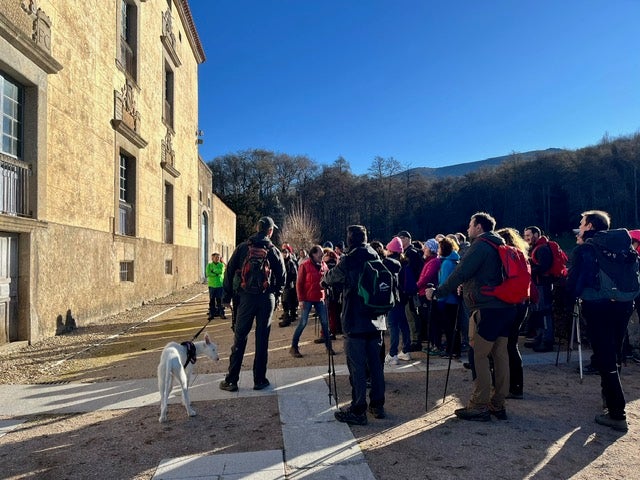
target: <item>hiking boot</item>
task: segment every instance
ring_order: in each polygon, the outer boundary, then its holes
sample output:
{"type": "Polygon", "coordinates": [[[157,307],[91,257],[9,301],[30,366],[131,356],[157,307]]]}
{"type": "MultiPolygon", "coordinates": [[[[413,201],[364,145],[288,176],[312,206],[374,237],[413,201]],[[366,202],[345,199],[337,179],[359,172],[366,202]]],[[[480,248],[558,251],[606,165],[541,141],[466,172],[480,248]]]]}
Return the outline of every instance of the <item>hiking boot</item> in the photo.
{"type": "Polygon", "coordinates": [[[291,325],[291,321],[287,320],[283,320],[278,323],[279,327],[286,327],[291,325]]]}
{"type": "Polygon", "coordinates": [[[350,407],[347,407],[334,412],[334,416],[336,420],[340,422],[345,423],[352,425],[367,425],[368,421],[365,413],[359,414],[359,415],[353,412],[350,407]]]}
{"type": "Polygon", "coordinates": [[[253,390],[262,390],[270,385],[270,384],[269,380],[265,378],[265,379],[259,382],[255,382],[254,385],[253,390]]]}
{"type": "Polygon", "coordinates": [[[321,337],[313,340],[313,343],[316,344],[321,344],[325,343],[325,339],[322,337],[321,337]]]}
{"type": "Polygon", "coordinates": [[[518,393],[509,392],[506,396],[505,398],[510,399],[523,399],[523,394],[522,392],[518,393]]]}
{"type": "Polygon", "coordinates": [[[472,408],[460,408],[455,410],[455,415],[459,418],[464,420],[485,422],[490,421],[490,413],[488,409],[472,408]]]}
{"type": "Polygon", "coordinates": [[[375,407],[370,405],[368,408],[368,412],[375,418],[378,419],[382,419],[386,418],[386,414],[383,407],[375,407]]]}
{"type": "Polygon", "coordinates": [[[387,354],[384,360],[384,363],[387,365],[397,365],[398,363],[398,355],[392,356],[388,354],[387,354]]]}
{"type": "Polygon", "coordinates": [[[595,416],[595,422],[601,425],[607,426],[617,431],[624,432],[628,432],[628,427],[626,419],[615,419],[611,418],[610,414],[604,414],[595,416]]]}
{"type": "Polygon", "coordinates": [[[224,380],[220,382],[219,387],[220,389],[225,391],[234,392],[238,391],[238,387],[237,383],[232,383],[225,380],[224,380]]]}
{"type": "Polygon", "coordinates": [[[422,350],[422,344],[418,342],[413,342],[410,344],[409,351],[412,352],[418,352],[422,350]]]}
{"type": "Polygon", "coordinates": [[[290,354],[295,358],[302,358],[303,356],[300,352],[298,348],[299,347],[294,347],[292,346],[289,351],[290,354]]]}
{"type": "Polygon", "coordinates": [[[399,352],[397,356],[398,361],[399,360],[406,361],[410,361],[412,358],[410,353],[400,352],[399,352]]]}
{"type": "Polygon", "coordinates": [[[491,415],[495,416],[497,420],[506,420],[508,419],[506,411],[507,410],[503,407],[502,409],[496,410],[490,409],[489,411],[490,415],[491,415]]]}

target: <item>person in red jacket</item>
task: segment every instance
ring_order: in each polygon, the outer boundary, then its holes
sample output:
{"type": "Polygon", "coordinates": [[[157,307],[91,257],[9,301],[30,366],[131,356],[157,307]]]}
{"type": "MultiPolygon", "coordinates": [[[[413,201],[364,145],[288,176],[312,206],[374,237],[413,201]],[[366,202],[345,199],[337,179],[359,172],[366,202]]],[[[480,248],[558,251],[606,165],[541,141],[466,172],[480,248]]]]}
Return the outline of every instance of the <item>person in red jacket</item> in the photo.
{"type": "Polygon", "coordinates": [[[300,321],[294,333],[290,350],[290,354],[294,357],[301,359],[302,355],[299,350],[299,340],[308,322],[308,316],[313,306],[320,319],[323,336],[327,350],[328,349],[332,355],[333,351],[330,344],[330,336],[328,326],[328,322],[327,311],[325,303],[325,291],[321,284],[322,277],[329,270],[323,259],[324,252],[320,245],[314,245],[309,252],[309,257],[301,263],[299,267],[296,288],[298,299],[302,304],[302,311],[300,321]]]}

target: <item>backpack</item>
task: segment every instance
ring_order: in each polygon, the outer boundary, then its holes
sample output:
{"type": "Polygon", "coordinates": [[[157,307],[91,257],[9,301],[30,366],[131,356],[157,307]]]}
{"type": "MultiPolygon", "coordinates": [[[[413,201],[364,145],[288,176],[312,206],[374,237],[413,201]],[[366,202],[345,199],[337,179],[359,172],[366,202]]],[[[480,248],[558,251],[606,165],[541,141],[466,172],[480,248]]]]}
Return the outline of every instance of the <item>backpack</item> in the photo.
{"type": "Polygon", "coordinates": [[[365,306],[373,318],[384,315],[390,311],[395,304],[395,299],[393,286],[394,282],[393,275],[379,258],[366,261],[363,266],[358,278],[357,291],[365,306]]]}
{"type": "Polygon", "coordinates": [[[568,273],[567,266],[568,258],[565,252],[561,248],[557,242],[549,240],[547,242],[535,247],[531,254],[532,262],[535,258],[535,251],[539,248],[548,245],[552,254],[552,264],[548,271],[543,275],[561,279],[567,277],[568,273]]]}
{"type": "Polygon", "coordinates": [[[606,299],[625,302],[634,300],[640,291],[639,255],[631,245],[630,237],[626,229],[616,229],[603,232],[599,232],[592,238],[587,239],[585,243],[592,246],[595,253],[598,270],[597,278],[598,282],[597,288],[586,288],[581,296],[585,300],[602,300],[606,299]]]}
{"type": "Polygon", "coordinates": [[[518,304],[522,303],[530,297],[531,268],[523,252],[513,246],[505,245],[497,245],[483,238],[479,238],[497,250],[502,264],[503,276],[503,282],[499,285],[491,287],[487,286],[481,287],[481,293],[489,296],[493,296],[509,304],[518,304]]]}
{"type": "Polygon", "coordinates": [[[248,253],[245,258],[241,269],[240,278],[240,286],[246,293],[255,294],[265,293],[269,289],[270,283],[271,269],[269,261],[267,257],[269,250],[265,247],[258,247],[249,242],[248,249],[248,253]]]}

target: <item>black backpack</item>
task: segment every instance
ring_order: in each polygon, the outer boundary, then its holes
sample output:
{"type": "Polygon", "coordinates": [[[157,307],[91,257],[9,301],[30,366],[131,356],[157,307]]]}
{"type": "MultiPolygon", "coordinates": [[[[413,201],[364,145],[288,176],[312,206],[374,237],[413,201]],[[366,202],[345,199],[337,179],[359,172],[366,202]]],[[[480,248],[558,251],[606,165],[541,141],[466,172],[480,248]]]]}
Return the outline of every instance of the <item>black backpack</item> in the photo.
{"type": "Polygon", "coordinates": [[[394,276],[379,258],[365,261],[358,277],[358,294],[369,312],[372,318],[387,314],[392,309],[395,304],[394,285],[394,276]]]}
{"type": "Polygon", "coordinates": [[[618,301],[633,301],[640,291],[639,257],[636,251],[631,245],[631,238],[627,229],[615,229],[606,231],[597,232],[592,238],[587,239],[584,243],[593,247],[598,268],[598,286],[593,288],[585,288],[581,296],[582,300],[602,300],[606,299],[618,301]]]}
{"type": "Polygon", "coordinates": [[[267,247],[254,246],[251,242],[248,245],[248,253],[243,263],[240,273],[240,287],[247,293],[254,294],[258,294],[267,292],[270,286],[271,269],[268,257],[268,251],[267,247]]]}

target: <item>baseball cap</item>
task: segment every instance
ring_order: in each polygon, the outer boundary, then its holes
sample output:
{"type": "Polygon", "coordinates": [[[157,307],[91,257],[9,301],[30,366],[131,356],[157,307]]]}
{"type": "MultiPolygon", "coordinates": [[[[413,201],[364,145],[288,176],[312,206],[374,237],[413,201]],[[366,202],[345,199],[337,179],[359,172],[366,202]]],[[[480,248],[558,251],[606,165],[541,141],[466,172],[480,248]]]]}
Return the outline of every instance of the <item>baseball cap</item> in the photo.
{"type": "Polygon", "coordinates": [[[405,230],[401,231],[395,236],[399,237],[403,237],[411,239],[412,238],[410,233],[407,231],[403,231],[405,230]]]}
{"type": "Polygon", "coordinates": [[[272,228],[276,229],[278,228],[274,221],[271,217],[267,216],[263,216],[265,217],[261,217],[258,223],[261,231],[267,231],[272,228]]]}

